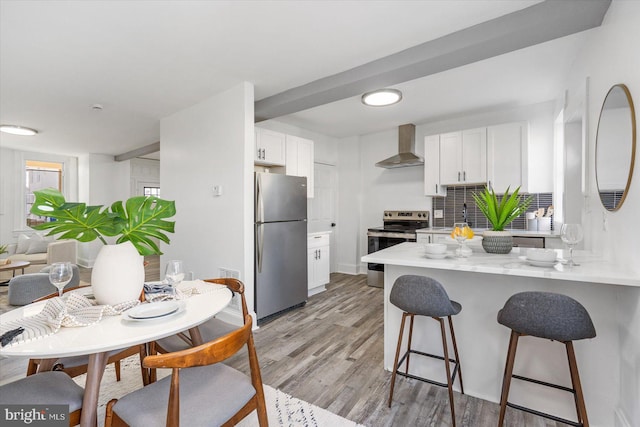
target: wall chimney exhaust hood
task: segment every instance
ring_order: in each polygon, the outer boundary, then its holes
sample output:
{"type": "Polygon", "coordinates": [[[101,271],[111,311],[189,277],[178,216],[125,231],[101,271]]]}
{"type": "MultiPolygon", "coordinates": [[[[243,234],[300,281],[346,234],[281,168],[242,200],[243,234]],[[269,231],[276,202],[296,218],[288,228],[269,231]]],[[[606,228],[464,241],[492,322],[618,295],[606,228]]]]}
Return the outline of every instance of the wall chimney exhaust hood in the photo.
{"type": "Polygon", "coordinates": [[[415,154],[415,124],[405,124],[398,127],[398,154],[376,163],[375,166],[389,169],[394,168],[417,166],[422,166],[424,162],[423,158],[415,154]]]}

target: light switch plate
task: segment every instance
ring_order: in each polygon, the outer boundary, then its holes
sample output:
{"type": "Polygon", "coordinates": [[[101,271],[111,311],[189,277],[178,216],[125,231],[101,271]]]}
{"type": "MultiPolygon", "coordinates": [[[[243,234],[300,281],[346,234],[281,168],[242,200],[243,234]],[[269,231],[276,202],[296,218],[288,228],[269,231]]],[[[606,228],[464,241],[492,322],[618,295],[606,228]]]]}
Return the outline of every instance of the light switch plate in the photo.
{"type": "Polygon", "coordinates": [[[443,217],[443,210],[434,210],[434,219],[442,219],[443,217]]]}
{"type": "Polygon", "coordinates": [[[216,196],[221,196],[222,194],[222,186],[220,185],[214,185],[213,188],[213,195],[216,196]]]}

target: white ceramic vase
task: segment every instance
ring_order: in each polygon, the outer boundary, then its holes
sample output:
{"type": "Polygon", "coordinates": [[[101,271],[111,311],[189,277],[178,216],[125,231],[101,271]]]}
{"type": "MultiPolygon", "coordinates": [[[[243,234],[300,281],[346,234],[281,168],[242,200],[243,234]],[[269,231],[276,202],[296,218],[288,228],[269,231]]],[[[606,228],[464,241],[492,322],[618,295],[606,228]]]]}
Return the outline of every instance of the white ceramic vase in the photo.
{"type": "Polygon", "coordinates": [[[120,244],[103,246],[99,251],[92,270],[91,283],[93,293],[98,303],[113,305],[123,302],[138,299],[144,285],[144,260],[132,243],[128,241],[120,244]]]}

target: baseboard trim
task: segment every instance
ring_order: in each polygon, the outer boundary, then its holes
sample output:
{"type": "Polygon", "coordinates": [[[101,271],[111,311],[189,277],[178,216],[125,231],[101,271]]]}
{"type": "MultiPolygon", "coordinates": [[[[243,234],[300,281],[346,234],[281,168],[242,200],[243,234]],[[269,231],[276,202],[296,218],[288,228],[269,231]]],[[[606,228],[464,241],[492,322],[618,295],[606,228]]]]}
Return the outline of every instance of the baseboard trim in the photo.
{"type": "Polygon", "coordinates": [[[337,267],[337,272],[346,274],[355,275],[359,273],[357,273],[358,269],[357,266],[352,264],[339,264],[337,267]]]}

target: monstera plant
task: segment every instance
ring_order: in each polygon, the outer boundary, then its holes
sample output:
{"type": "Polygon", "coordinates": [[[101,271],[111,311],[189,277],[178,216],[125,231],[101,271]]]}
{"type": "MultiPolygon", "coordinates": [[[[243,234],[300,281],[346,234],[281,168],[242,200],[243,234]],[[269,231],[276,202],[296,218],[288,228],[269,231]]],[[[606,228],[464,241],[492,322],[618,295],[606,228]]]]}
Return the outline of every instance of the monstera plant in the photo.
{"type": "Polygon", "coordinates": [[[116,201],[110,207],[96,206],[88,206],[84,203],[67,202],[59,191],[50,188],[34,192],[36,198],[30,213],[50,218],[52,220],[32,227],[38,230],[49,230],[48,235],[56,235],[58,239],[74,239],[81,242],[90,242],[98,239],[104,244],[94,262],[91,280],[94,295],[99,303],[114,304],[138,298],[144,283],[144,270],[142,256],[162,254],[155,239],[170,243],[167,233],[174,233],[175,222],[166,220],[176,214],[175,202],[153,197],[138,196],[130,198],[126,202],[116,201]],[[107,243],[110,238],[118,237],[113,245],[107,243]]]}
{"type": "Polygon", "coordinates": [[[36,200],[30,212],[36,215],[52,218],[52,222],[46,222],[33,227],[38,230],[49,230],[48,235],[59,235],[58,239],[74,239],[84,243],[99,239],[102,243],[107,244],[106,237],[113,237],[118,236],[116,243],[131,242],[141,255],[162,254],[154,239],[158,239],[169,244],[170,240],[165,233],[174,233],[175,222],[165,220],[176,214],[175,202],[153,197],[138,196],[130,198],[126,202],[116,201],[110,207],[96,206],[88,206],[84,203],[72,202],[66,202],[64,196],[57,190],[50,188],[34,192],[36,200]]]}

